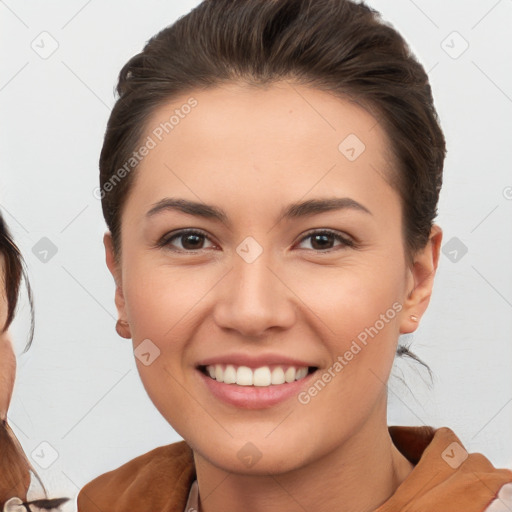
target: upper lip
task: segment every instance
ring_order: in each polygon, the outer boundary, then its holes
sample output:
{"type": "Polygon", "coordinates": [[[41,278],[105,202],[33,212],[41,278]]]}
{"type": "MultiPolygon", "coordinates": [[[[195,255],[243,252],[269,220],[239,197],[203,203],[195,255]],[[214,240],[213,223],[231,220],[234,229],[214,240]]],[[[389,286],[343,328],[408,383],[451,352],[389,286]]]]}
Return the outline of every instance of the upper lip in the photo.
{"type": "Polygon", "coordinates": [[[256,368],[269,365],[276,365],[300,367],[318,367],[315,364],[275,353],[270,353],[268,354],[261,354],[257,356],[252,356],[245,354],[228,354],[207,358],[197,363],[197,367],[219,364],[230,364],[236,366],[246,366],[252,368],[256,368]]]}

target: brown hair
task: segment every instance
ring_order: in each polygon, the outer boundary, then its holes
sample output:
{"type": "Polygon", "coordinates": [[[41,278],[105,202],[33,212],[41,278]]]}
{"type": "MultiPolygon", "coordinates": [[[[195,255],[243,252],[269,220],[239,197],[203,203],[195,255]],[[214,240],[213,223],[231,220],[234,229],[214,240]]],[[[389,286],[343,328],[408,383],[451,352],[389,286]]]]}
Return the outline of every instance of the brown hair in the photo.
{"type": "MultiPolygon", "coordinates": [[[[46,489],[39,476],[28,460],[19,441],[5,419],[0,419],[0,510],[2,510],[6,501],[10,498],[15,496],[23,500],[23,504],[27,510],[32,510],[31,505],[45,509],[54,509],[70,499],[62,498],[50,500],[38,500],[26,502],[26,495],[30,485],[30,473],[32,472],[41,485],[46,496],[46,489]]],[[[33,302],[32,293],[20,251],[14,242],[6,225],[0,214],[0,253],[3,257],[4,261],[3,281],[0,288],[0,293],[5,293],[7,301],[7,318],[4,326],[0,326],[0,333],[5,332],[13,321],[16,309],[22,277],[24,279],[27,290],[31,314],[31,321],[30,336],[25,348],[24,353],[30,348],[33,339],[34,327],[33,302]]]]}
{"type": "Polygon", "coordinates": [[[374,115],[388,136],[395,161],[390,179],[401,195],[405,245],[408,258],[426,244],[436,215],[446,149],[444,137],[433,102],[428,76],[399,33],[381,18],[378,12],[364,4],[346,0],[205,0],[189,13],[151,38],[140,53],[132,57],[120,71],[117,87],[118,99],[109,118],[100,159],[100,187],[104,217],[112,234],[116,256],[121,254],[121,213],[134,178],[133,172],[116,174],[130,158],[145,134],[149,118],[158,107],[180,95],[234,81],[263,85],[286,79],[356,101],[374,115]]]}
{"type": "Polygon", "coordinates": [[[0,283],[2,293],[5,293],[7,301],[7,316],[5,325],[0,326],[0,332],[4,332],[10,325],[13,321],[18,301],[19,292],[21,283],[23,276],[26,285],[31,314],[31,327],[28,341],[24,351],[29,349],[33,339],[34,327],[33,302],[31,289],[24,269],[23,260],[18,248],[14,243],[3,217],[0,214],[0,254],[3,255],[4,263],[3,282],[0,283]]]}

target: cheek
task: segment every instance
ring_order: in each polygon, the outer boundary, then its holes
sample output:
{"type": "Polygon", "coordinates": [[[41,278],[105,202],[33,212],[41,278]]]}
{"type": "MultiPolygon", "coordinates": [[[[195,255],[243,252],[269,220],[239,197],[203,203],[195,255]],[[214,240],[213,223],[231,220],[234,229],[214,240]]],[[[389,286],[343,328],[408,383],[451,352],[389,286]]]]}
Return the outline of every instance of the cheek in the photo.
{"type": "Polygon", "coordinates": [[[123,271],[123,288],[127,318],[130,325],[137,366],[143,385],[154,403],[166,418],[170,417],[166,408],[171,404],[184,404],[183,387],[192,363],[188,355],[196,330],[201,328],[205,314],[204,305],[210,292],[218,281],[224,271],[219,274],[206,266],[198,266],[192,269],[167,266],[153,261],[148,257],[136,256],[127,261],[123,271]],[[143,359],[137,357],[138,351],[147,350],[152,354],[150,364],[146,365],[143,359]]]}
{"type": "Polygon", "coordinates": [[[348,262],[341,268],[318,268],[308,272],[301,273],[301,278],[295,280],[294,291],[317,318],[317,324],[324,326],[324,331],[333,348],[344,349],[347,341],[357,338],[364,340],[364,333],[373,326],[384,335],[398,335],[399,312],[402,308],[404,281],[403,268],[398,264],[390,265],[382,261],[381,266],[373,262],[366,264],[348,262]]]}
{"type": "MultiPolygon", "coordinates": [[[[313,313],[318,331],[313,336],[323,341],[330,359],[327,375],[323,375],[328,383],[325,387],[320,382],[316,387],[323,390],[316,400],[318,407],[330,408],[334,427],[347,407],[363,416],[376,400],[387,380],[394,361],[398,337],[403,297],[401,293],[404,284],[403,269],[399,264],[391,265],[382,263],[382,265],[347,265],[343,268],[331,269],[329,277],[319,275],[320,269],[313,273],[305,274],[296,290],[313,313]],[[339,403],[340,408],[331,405],[339,403]]],[[[314,389],[304,397],[304,403],[317,394],[314,389]]]]}
{"type": "MultiPolygon", "coordinates": [[[[369,266],[355,266],[342,269],[333,269],[329,280],[319,279],[319,275],[310,274],[302,281],[298,291],[317,318],[315,338],[321,339],[329,353],[328,368],[320,373],[317,379],[298,399],[304,406],[303,412],[309,411],[312,417],[322,416],[327,432],[337,432],[343,426],[357,425],[370,415],[376,403],[383,396],[395,356],[396,346],[399,334],[399,321],[403,298],[401,294],[404,279],[402,269],[399,265],[369,266]]],[[[333,439],[338,434],[332,434],[333,439]]]]}
{"type": "Polygon", "coordinates": [[[185,362],[188,343],[191,336],[191,323],[197,322],[194,318],[195,311],[194,306],[204,294],[205,279],[200,280],[193,277],[193,273],[183,273],[178,269],[146,264],[141,259],[126,267],[126,279],[122,282],[126,306],[127,317],[132,335],[135,360],[141,381],[152,402],[162,415],[181,436],[190,432],[190,426],[182,426],[185,418],[175,412],[190,409],[189,396],[184,392],[187,374],[185,362]],[[144,361],[143,353],[150,353],[144,361]]]}
{"type": "Polygon", "coordinates": [[[185,271],[177,267],[153,264],[150,260],[145,263],[142,257],[127,268],[126,277],[123,286],[127,313],[135,344],[146,338],[153,339],[156,344],[166,341],[166,345],[176,346],[174,342],[179,343],[180,338],[177,334],[183,330],[184,326],[189,325],[195,313],[201,299],[215,283],[215,276],[204,267],[185,271]]]}

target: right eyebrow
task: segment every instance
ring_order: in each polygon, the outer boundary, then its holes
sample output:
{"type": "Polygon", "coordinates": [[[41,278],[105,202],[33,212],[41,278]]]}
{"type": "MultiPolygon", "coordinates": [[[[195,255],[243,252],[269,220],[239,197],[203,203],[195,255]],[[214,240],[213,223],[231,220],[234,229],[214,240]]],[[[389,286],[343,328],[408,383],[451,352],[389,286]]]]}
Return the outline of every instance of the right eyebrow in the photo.
{"type": "Polygon", "coordinates": [[[225,224],[229,223],[228,217],[223,210],[212,205],[208,205],[204,203],[189,200],[173,198],[164,198],[158,202],[147,212],[146,216],[150,217],[163,211],[172,210],[180,211],[187,214],[220,221],[225,224]]]}

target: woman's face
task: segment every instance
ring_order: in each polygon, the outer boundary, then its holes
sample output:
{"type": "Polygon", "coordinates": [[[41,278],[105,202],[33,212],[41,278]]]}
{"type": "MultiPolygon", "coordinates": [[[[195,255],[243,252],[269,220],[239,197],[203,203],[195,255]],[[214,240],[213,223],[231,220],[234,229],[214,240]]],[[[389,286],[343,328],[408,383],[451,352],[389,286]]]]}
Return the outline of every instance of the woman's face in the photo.
{"type": "Polygon", "coordinates": [[[399,334],[416,329],[410,315],[421,316],[428,303],[441,235],[439,229],[412,267],[406,263],[402,233],[401,199],[387,180],[392,170],[386,136],[376,119],[358,105],[303,86],[280,83],[263,90],[234,84],[192,94],[157,110],[148,124],[145,140],[149,149],[140,164],[122,214],[122,253],[119,267],[114,262],[111,240],[106,236],[107,262],[117,281],[116,301],[121,318],[129,323],[139,373],[149,396],[163,416],[199,455],[225,470],[251,473],[288,470],[300,467],[334,450],[365,426],[385,423],[386,385],[395,354],[399,334]],[[172,129],[166,124],[177,108],[182,115],[172,129]],[[229,381],[238,378],[237,383],[223,383],[208,376],[209,371],[229,381]],[[198,102],[194,108],[181,108],[191,96],[198,102]],[[305,377],[303,368],[317,368],[305,377]],[[248,385],[254,377],[259,385],[248,385]]]}

